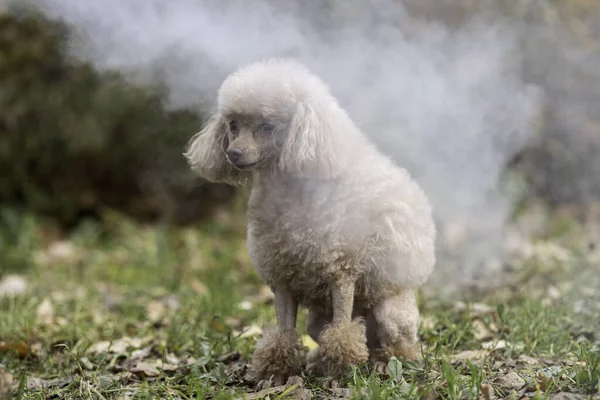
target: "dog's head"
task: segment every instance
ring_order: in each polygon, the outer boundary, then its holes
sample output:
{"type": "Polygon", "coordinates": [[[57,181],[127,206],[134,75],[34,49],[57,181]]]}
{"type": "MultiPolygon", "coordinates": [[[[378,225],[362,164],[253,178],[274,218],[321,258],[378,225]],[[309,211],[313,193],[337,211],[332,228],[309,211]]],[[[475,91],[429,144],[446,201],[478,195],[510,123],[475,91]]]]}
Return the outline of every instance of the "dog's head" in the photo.
{"type": "Polygon", "coordinates": [[[220,87],[216,108],[204,128],[194,136],[188,145],[185,155],[191,166],[207,180],[235,184],[244,181],[253,169],[278,168],[284,173],[300,176],[328,179],[336,176],[341,168],[339,160],[341,141],[338,136],[341,129],[337,125],[348,118],[340,108],[323,83],[300,64],[286,60],[268,60],[249,65],[230,75],[220,87]]]}

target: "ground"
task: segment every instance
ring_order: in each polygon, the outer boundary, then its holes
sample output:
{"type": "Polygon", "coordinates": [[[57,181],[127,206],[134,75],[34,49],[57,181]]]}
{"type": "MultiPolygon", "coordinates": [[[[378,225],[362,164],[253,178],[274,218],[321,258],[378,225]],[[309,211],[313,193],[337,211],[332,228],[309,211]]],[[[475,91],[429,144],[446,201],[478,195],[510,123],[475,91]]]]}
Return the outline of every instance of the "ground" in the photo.
{"type": "MultiPolygon", "coordinates": [[[[0,261],[3,266],[0,286],[0,397],[23,399],[102,399],[153,398],[171,399],[296,398],[412,399],[515,398],[599,398],[600,382],[600,274],[592,246],[574,239],[550,238],[539,241],[524,261],[513,265],[487,290],[465,293],[459,298],[439,298],[434,288],[423,288],[419,298],[423,317],[420,329],[423,361],[390,360],[388,377],[370,372],[366,366],[358,366],[343,380],[340,388],[328,389],[323,379],[310,376],[257,393],[245,378],[249,356],[262,329],[275,322],[271,291],[260,282],[247,257],[244,243],[242,214],[226,213],[212,223],[178,230],[160,225],[143,226],[118,215],[106,214],[104,223],[86,222],[66,237],[57,236],[42,220],[14,212],[6,212],[0,261]]],[[[301,327],[306,346],[314,346],[301,327]]],[[[300,327],[307,316],[304,310],[300,317],[300,327]]]]}

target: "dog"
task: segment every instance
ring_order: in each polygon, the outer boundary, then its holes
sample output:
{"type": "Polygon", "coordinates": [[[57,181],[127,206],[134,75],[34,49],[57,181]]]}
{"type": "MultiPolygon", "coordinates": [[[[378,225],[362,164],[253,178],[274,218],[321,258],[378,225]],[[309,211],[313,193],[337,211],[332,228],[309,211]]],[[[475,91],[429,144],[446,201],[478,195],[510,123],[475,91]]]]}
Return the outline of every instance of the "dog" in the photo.
{"type": "Polygon", "coordinates": [[[277,328],[266,332],[256,345],[250,368],[251,378],[258,382],[284,383],[288,377],[300,374],[305,364],[308,371],[338,379],[348,372],[350,366],[369,361],[383,367],[392,356],[414,359],[420,356],[417,332],[420,319],[415,290],[427,281],[435,266],[435,228],[430,204],[424,192],[405,169],[398,167],[366,137],[341,107],[325,83],[302,64],[294,60],[272,58],[243,66],[226,78],[219,89],[216,105],[204,127],[189,140],[184,155],[192,169],[208,181],[252,185],[248,206],[247,246],[250,258],[261,277],[274,291],[277,328]],[[306,355],[295,326],[299,304],[308,308],[307,333],[318,343],[318,348],[306,355]]]}

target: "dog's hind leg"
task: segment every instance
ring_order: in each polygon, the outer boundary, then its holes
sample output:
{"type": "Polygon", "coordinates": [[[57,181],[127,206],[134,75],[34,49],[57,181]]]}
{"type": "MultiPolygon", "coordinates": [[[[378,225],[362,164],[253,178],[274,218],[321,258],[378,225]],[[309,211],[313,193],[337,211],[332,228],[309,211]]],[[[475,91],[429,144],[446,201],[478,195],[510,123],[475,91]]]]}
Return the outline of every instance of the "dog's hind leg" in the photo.
{"type": "Polygon", "coordinates": [[[377,349],[372,350],[371,359],[376,369],[383,373],[390,357],[394,356],[408,360],[414,360],[420,357],[420,350],[418,344],[418,339],[419,311],[417,306],[416,297],[414,289],[404,289],[398,294],[384,300],[372,309],[372,315],[374,316],[376,324],[368,327],[376,329],[376,335],[378,339],[377,349]]]}

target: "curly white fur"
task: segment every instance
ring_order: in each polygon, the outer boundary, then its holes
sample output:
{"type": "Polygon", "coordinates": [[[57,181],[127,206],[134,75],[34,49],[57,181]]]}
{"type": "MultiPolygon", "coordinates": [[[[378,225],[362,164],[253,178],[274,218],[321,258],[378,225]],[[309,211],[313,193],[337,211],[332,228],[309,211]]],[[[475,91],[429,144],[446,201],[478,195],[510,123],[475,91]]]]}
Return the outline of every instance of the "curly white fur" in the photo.
{"type": "MultiPolygon", "coordinates": [[[[431,209],[425,194],[405,170],[398,167],[378,150],[357,127],[331,94],[324,83],[299,63],[290,60],[270,59],[241,68],[226,79],[219,90],[217,106],[205,128],[192,138],[185,155],[193,168],[210,181],[237,184],[250,180],[253,186],[248,209],[248,252],[261,277],[274,288],[279,309],[278,318],[281,329],[295,328],[295,305],[302,304],[309,308],[313,325],[309,327],[317,340],[336,335],[321,335],[330,325],[349,326],[350,314],[343,318],[345,306],[344,293],[351,293],[350,316],[366,318],[370,349],[404,348],[415,343],[418,315],[413,290],[427,280],[435,264],[434,246],[435,232],[431,209]],[[239,168],[227,159],[231,147],[240,148],[254,167],[249,169],[239,168]],[[265,121],[274,126],[273,131],[266,134],[256,127],[265,121]],[[377,321],[383,315],[387,321],[377,321]],[[351,283],[344,287],[347,277],[351,283]]],[[[330,351],[362,355],[362,344],[355,343],[356,349],[341,350],[326,343],[319,343],[330,351]]],[[[336,373],[338,368],[329,366],[323,373],[336,373]]],[[[261,366],[257,365],[256,376],[261,377],[261,366]]]]}

